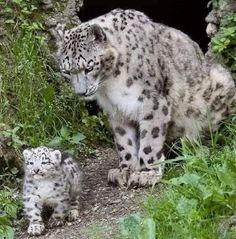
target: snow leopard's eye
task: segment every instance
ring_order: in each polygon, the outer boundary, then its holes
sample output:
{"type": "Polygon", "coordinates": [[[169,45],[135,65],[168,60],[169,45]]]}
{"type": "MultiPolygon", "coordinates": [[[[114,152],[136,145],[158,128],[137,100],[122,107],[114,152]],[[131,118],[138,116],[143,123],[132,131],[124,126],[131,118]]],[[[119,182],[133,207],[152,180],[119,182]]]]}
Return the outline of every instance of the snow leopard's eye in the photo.
{"type": "Polygon", "coordinates": [[[93,70],[93,66],[91,66],[85,69],[85,74],[87,74],[93,70]]]}
{"type": "Polygon", "coordinates": [[[62,70],[64,71],[61,71],[62,76],[67,79],[71,80],[71,73],[72,72],[68,71],[62,70]]]}
{"type": "Polygon", "coordinates": [[[44,161],[46,158],[45,154],[42,154],[41,156],[41,160],[44,161]]]}
{"type": "Polygon", "coordinates": [[[87,66],[85,70],[85,74],[86,74],[92,71],[94,67],[94,61],[92,60],[90,60],[87,65],[87,66]]]}

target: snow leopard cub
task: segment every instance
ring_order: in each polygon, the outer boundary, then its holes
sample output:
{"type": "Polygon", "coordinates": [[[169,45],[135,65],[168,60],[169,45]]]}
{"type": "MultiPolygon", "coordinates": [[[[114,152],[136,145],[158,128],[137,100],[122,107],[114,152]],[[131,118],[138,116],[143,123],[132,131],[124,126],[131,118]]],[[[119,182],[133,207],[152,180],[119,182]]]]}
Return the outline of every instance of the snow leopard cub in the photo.
{"type": "Polygon", "coordinates": [[[79,198],[81,186],[81,173],[78,166],[70,156],[57,150],[45,147],[37,147],[39,148],[26,149],[22,152],[25,160],[25,175],[23,189],[23,200],[25,213],[29,221],[28,233],[31,235],[40,235],[44,232],[45,226],[42,217],[42,211],[45,206],[52,207],[53,211],[48,223],[48,227],[59,226],[63,224],[65,218],[67,217],[70,222],[77,219],[79,215],[78,208],[79,210],[79,198]]]}

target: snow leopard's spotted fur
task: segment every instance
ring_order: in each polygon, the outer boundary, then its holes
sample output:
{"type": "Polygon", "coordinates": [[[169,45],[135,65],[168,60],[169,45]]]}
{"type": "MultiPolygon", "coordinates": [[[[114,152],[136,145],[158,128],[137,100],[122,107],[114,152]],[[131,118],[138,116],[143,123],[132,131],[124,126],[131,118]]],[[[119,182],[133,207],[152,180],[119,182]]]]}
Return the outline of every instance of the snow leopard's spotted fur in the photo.
{"type": "Polygon", "coordinates": [[[155,164],[165,159],[163,152],[164,143],[183,136],[194,138],[207,132],[211,129],[215,130],[219,121],[225,118],[232,110],[232,106],[235,102],[235,86],[230,74],[224,67],[218,64],[210,64],[205,58],[198,45],[182,32],[154,22],[142,13],[134,10],[128,10],[116,9],[102,16],[84,23],[70,30],[64,31],[63,26],[58,26],[58,59],[62,73],[70,79],[75,92],[89,99],[96,99],[108,116],[115,135],[115,140],[120,161],[119,168],[110,170],[108,176],[109,181],[121,185],[134,183],[141,185],[153,184],[159,180],[163,173],[163,167],[155,164]]]}
{"type": "Polygon", "coordinates": [[[78,166],[70,156],[58,150],[51,149],[46,147],[39,147],[37,148],[27,149],[22,152],[25,160],[25,174],[23,190],[24,211],[29,221],[28,233],[31,235],[40,235],[44,232],[45,226],[42,217],[42,211],[45,206],[52,207],[53,211],[48,223],[48,227],[58,226],[63,224],[66,217],[71,221],[78,219],[79,199],[81,184],[81,173],[78,166]]]}

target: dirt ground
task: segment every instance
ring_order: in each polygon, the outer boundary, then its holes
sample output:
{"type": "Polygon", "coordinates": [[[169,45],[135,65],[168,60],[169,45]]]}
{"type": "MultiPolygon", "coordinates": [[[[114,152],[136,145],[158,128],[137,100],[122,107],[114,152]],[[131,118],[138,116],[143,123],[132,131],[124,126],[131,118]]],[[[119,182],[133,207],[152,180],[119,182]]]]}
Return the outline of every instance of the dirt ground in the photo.
{"type": "MultiPolygon", "coordinates": [[[[37,237],[39,239],[86,239],[97,238],[89,236],[89,232],[94,224],[103,224],[107,225],[113,229],[105,233],[104,239],[107,238],[111,239],[113,234],[114,234],[118,224],[118,219],[133,212],[137,212],[140,211],[139,206],[141,201],[150,190],[150,189],[141,188],[135,189],[130,189],[115,187],[107,184],[107,174],[109,169],[117,167],[118,163],[116,152],[112,149],[108,148],[109,149],[102,149],[96,150],[96,156],[92,158],[86,158],[83,162],[82,168],[84,175],[84,181],[83,179],[84,186],[82,194],[80,219],[72,223],[67,222],[63,227],[47,230],[43,236],[37,237]]],[[[27,227],[20,225],[15,230],[15,239],[21,239],[32,238],[27,235],[26,231],[27,227]]]]}

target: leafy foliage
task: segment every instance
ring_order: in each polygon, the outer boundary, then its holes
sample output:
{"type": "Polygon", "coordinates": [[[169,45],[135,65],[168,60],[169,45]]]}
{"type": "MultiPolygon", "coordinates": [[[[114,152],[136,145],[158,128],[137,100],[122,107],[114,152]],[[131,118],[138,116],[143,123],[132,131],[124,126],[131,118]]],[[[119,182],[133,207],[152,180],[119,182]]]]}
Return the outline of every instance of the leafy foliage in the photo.
{"type": "MultiPolygon", "coordinates": [[[[219,31],[216,35],[212,40],[212,49],[215,54],[221,57],[222,61],[231,69],[235,80],[236,78],[236,13],[234,12],[230,12],[230,13],[223,17],[220,23],[219,30],[219,31]]],[[[221,5],[226,3],[226,1],[214,1],[219,5],[217,5],[219,9],[221,5]]]]}
{"type": "Polygon", "coordinates": [[[13,239],[14,237],[14,233],[12,227],[12,220],[17,218],[17,211],[20,206],[21,206],[19,200],[14,196],[16,193],[15,191],[11,190],[8,188],[4,189],[6,190],[0,190],[0,239],[13,239]]]}
{"type": "MultiPolygon", "coordinates": [[[[3,27],[6,31],[6,35],[0,43],[0,126],[4,124],[4,128],[0,133],[0,140],[3,139],[7,147],[15,150],[16,154],[15,158],[20,158],[22,149],[26,147],[36,147],[40,145],[49,145],[62,148],[66,150],[77,154],[84,150],[91,152],[86,149],[92,147],[92,145],[110,141],[110,133],[107,129],[107,123],[102,113],[91,116],[85,107],[85,103],[73,94],[70,86],[50,64],[50,55],[46,39],[45,30],[42,21],[47,11],[40,11],[40,1],[30,0],[14,0],[10,1],[0,0],[0,10],[1,18],[5,19],[3,27]]],[[[13,196],[15,192],[4,188],[0,193],[0,237],[12,238],[12,220],[16,218],[16,211],[19,207],[13,196]],[[10,207],[15,210],[15,214],[9,212],[10,207]]],[[[15,181],[20,182],[16,178],[18,176],[18,170],[8,162],[1,162],[0,172],[1,174],[0,178],[1,188],[5,187],[11,180],[12,186],[16,186],[15,181]]],[[[1,156],[2,161],[7,160],[1,156]]]]}
{"type": "Polygon", "coordinates": [[[155,239],[156,231],[156,225],[155,221],[151,218],[144,218],[143,220],[139,214],[133,214],[128,217],[120,219],[121,227],[121,235],[126,238],[129,239],[144,239],[142,238],[149,239],[155,239]]]}
{"type": "MultiPolygon", "coordinates": [[[[0,2],[5,14],[5,27],[9,30],[7,34],[7,42],[0,44],[0,66],[2,70],[0,89],[0,121],[9,125],[11,129],[9,129],[3,133],[5,137],[11,137],[13,147],[20,147],[24,145],[32,146],[36,146],[40,144],[47,144],[58,135],[58,130],[66,128],[74,135],[79,133],[85,135],[88,143],[97,143],[97,141],[109,141],[110,134],[106,129],[106,123],[102,114],[90,116],[85,106],[84,102],[74,95],[69,85],[61,78],[59,73],[54,71],[50,66],[48,60],[49,52],[43,32],[43,26],[38,15],[39,5],[38,1],[29,0],[25,1],[19,0],[15,0],[7,4],[3,1],[0,2]]],[[[68,144],[68,148],[76,144],[70,140],[65,140],[63,143],[64,149],[68,144]]],[[[83,136],[78,143],[85,139],[83,136]]]]}
{"type": "Polygon", "coordinates": [[[177,158],[183,162],[182,167],[182,171],[179,175],[170,178],[168,174],[162,182],[167,185],[159,197],[160,192],[153,191],[152,195],[145,200],[143,205],[145,210],[144,216],[129,216],[122,223],[123,238],[131,239],[134,238],[148,238],[146,232],[149,232],[150,238],[171,238],[181,238],[228,239],[235,239],[236,233],[234,225],[236,221],[235,213],[236,209],[236,186],[235,182],[236,174],[236,133],[235,120],[233,116],[231,123],[226,124],[225,135],[225,140],[228,144],[223,147],[213,144],[209,147],[201,146],[201,142],[192,142],[191,146],[188,142],[182,141],[182,149],[183,155],[177,158]],[[155,230],[151,227],[155,224],[155,230]],[[151,223],[149,226],[147,222],[151,223]]]}

